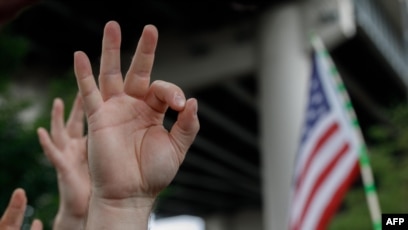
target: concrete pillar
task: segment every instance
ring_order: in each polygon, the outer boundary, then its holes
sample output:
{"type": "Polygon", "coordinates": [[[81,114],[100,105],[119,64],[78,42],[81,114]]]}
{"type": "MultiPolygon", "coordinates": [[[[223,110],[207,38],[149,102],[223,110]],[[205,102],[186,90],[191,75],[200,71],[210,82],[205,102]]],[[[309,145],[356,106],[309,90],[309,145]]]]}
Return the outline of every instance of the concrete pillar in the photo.
{"type": "Polygon", "coordinates": [[[295,154],[297,150],[300,129],[305,105],[307,78],[310,71],[310,60],[305,47],[305,35],[303,29],[302,11],[299,3],[291,3],[283,5],[276,6],[262,16],[260,21],[259,36],[259,68],[260,115],[262,174],[263,210],[264,230],[288,230],[288,217],[290,193],[290,186],[295,154]]]}

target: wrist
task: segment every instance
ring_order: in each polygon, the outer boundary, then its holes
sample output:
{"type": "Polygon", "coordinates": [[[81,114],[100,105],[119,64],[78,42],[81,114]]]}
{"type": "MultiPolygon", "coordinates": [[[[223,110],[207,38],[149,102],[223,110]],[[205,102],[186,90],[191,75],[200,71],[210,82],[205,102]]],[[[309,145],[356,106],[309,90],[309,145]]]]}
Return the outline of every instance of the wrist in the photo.
{"type": "Polygon", "coordinates": [[[133,189],[125,188],[119,190],[111,187],[107,187],[101,188],[101,186],[97,186],[93,185],[91,191],[90,200],[95,203],[102,204],[106,206],[121,209],[144,209],[146,208],[152,210],[157,194],[153,194],[141,192],[134,192],[133,189]],[[132,192],[129,191],[132,190],[132,192]]]}
{"type": "Polygon", "coordinates": [[[88,212],[88,216],[86,225],[86,229],[124,229],[147,230],[149,218],[154,204],[154,198],[148,197],[136,197],[121,199],[108,199],[95,196],[91,196],[88,212]]]}

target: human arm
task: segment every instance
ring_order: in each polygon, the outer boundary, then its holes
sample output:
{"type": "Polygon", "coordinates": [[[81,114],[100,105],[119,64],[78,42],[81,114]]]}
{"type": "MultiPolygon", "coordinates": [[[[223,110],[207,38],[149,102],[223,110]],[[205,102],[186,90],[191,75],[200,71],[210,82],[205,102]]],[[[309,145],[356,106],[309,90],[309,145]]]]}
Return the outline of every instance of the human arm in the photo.
{"type": "Polygon", "coordinates": [[[84,221],[87,211],[90,192],[90,182],[87,158],[86,149],[86,138],[84,135],[84,112],[81,98],[78,94],[74,102],[68,119],[66,123],[64,121],[64,104],[62,100],[57,97],[54,101],[51,116],[51,128],[50,133],[42,127],[37,130],[40,143],[46,156],[56,169],[58,179],[59,199],[60,197],[59,208],[53,226],[53,230],[76,229],[83,227],[84,221]]]}
{"type": "Polygon", "coordinates": [[[78,86],[84,102],[88,125],[88,155],[91,180],[91,195],[86,229],[147,229],[148,219],[158,193],[170,183],[176,174],[183,160],[199,129],[199,123],[197,115],[197,102],[194,98],[186,100],[183,91],[175,85],[164,81],[156,81],[150,84],[150,77],[158,35],[156,28],[150,25],[144,28],[131,64],[124,81],[120,69],[120,50],[121,34],[119,25],[115,22],[108,22],[105,28],[104,33],[99,81],[99,89],[96,85],[89,60],[84,52],[76,52],[74,56],[74,65],[78,86]],[[178,112],[177,120],[168,132],[163,126],[163,120],[168,107],[178,112]]]}
{"type": "MultiPolygon", "coordinates": [[[[19,188],[14,191],[10,199],[8,206],[4,212],[0,220],[0,230],[20,230],[22,226],[24,217],[25,210],[27,205],[27,199],[24,190],[19,188]]],[[[42,222],[37,219],[33,221],[30,230],[42,230],[43,228],[42,222]]]]}

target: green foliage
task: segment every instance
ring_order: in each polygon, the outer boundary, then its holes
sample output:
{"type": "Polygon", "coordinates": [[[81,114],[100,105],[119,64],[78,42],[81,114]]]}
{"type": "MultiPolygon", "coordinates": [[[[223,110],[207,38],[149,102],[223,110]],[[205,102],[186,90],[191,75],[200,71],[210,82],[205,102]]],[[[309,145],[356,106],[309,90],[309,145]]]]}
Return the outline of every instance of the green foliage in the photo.
{"type": "Polygon", "coordinates": [[[23,37],[13,35],[8,32],[8,28],[2,28],[0,39],[0,92],[3,92],[7,90],[7,87],[10,81],[11,74],[21,65],[29,49],[30,44],[28,40],[23,37]]]}
{"type": "MultiPolygon", "coordinates": [[[[377,188],[378,195],[382,213],[408,213],[408,205],[407,201],[408,186],[408,106],[402,105],[395,108],[390,111],[391,126],[374,126],[369,131],[369,136],[372,141],[369,148],[371,164],[377,188]]],[[[370,216],[364,190],[360,183],[348,192],[345,198],[344,204],[344,209],[340,211],[332,221],[329,229],[333,230],[352,229],[372,229],[370,216]]]]}
{"type": "Polygon", "coordinates": [[[15,188],[20,187],[25,189],[31,206],[35,207],[35,216],[40,216],[45,220],[54,218],[56,209],[55,202],[44,202],[44,196],[53,197],[55,201],[57,195],[57,191],[55,186],[56,182],[54,171],[45,160],[38,142],[35,130],[26,126],[22,123],[17,115],[31,103],[24,101],[17,101],[13,98],[8,93],[4,92],[1,96],[0,111],[0,169],[0,184],[2,189],[0,191],[0,210],[4,210],[8,203],[10,195],[15,188]],[[39,212],[38,206],[43,210],[51,210],[54,214],[50,215],[43,211],[39,212]],[[47,207],[48,209],[42,208],[47,207]]]}
{"type": "Polygon", "coordinates": [[[11,76],[17,72],[20,68],[24,68],[24,58],[28,51],[30,43],[26,39],[9,34],[7,28],[0,34],[0,151],[0,215],[7,206],[11,193],[15,188],[20,187],[25,189],[30,207],[34,209],[34,214],[24,220],[30,223],[33,217],[41,219],[44,223],[44,230],[51,229],[51,225],[58,208],[58,194],[56,176],[56,172],[45,157],[39,144],[36,132],[36,128],[40,126],[49,129],[50,113],[52,105],[52,99],[57,96],[61,97],[66,103],[66,114],[68,113],[76,93],[76,84],[73,75],[73,71],[50,82],[48,100],[43,116],[42,114],[35,123],[31,125],[27,125],[21,122],[18,115],[25,109],[31,105],[34,101],[25,101],[19,100],[12,96],[8,90],[11,82],[11,76]]]}

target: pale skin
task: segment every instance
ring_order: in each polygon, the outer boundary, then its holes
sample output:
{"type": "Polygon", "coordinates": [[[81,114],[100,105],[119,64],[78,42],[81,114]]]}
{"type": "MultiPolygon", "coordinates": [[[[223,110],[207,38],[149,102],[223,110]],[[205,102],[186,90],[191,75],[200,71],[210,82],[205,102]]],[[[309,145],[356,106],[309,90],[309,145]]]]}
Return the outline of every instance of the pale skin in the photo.
{"type": "Polygon", "coordinates": [[[199,123],[197,115],[197,100],[193,98],[186,100],[183,91],[176,85],[162,81],[150,82],[150,78],[158,36],[157,28],[149,24],[144,28],[131,64],[124,78],[121,73],[120,58],[121,30],[117,22],[111,21],[106,24],[102,44],[102,52],[99,76],[99,89],[95,81],[89,59],[84,52],[79,51],[74,54],[74,68],[79,90],[83,100],[88,124],[88,160],[91,178],[91,192],[86,229],[147,229],[148,219],[158,193],[172,181],[185,157],[186,152],[191,145],[199,129],[199,123]],[[163,120],[168,107],[178,112],[177,120],[168,132],[163,126],[163,120]]]}
{"type": "Polygon", "coordinates": [[[37,131],[40,143],[47,158],[51,161],[57,172],[60,201],[58,212],[55,218],[53,230],[74,229],[79,229],[83,227],[85,217],[87,213],[90,190],[90,181],[86,149],[86,138],[84,135],[84,113],[82,101],[79,93],[75,100],[67,122],[64,122],[64,104],[62,100],[58,98],[54,100],[51,116],[51,129],[49,134],[44,128],[39,128],[37,131]]]}
{"type": "MultiPolygon", "coordinates": [[[[20,230],[22,226],[24,217],[25,210],[27,206],[27,200],[24,189],[19,188],[15,189],[10,199],[8,206],[4,212],[0,220],[0,230],[20,230]]],[[[41,221],[36,219],[32,223],[30,230],[42,230],[43,226],[41,221]]]]}

